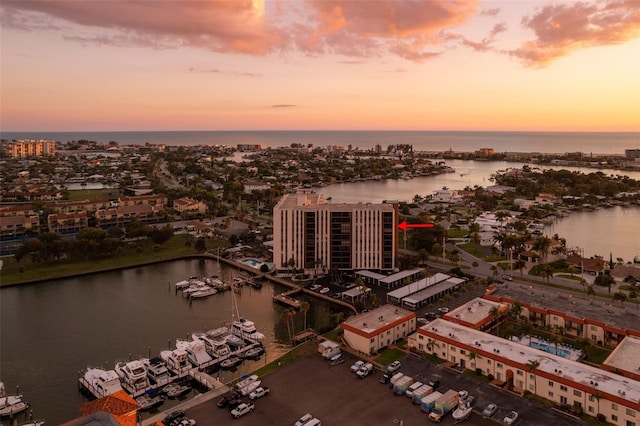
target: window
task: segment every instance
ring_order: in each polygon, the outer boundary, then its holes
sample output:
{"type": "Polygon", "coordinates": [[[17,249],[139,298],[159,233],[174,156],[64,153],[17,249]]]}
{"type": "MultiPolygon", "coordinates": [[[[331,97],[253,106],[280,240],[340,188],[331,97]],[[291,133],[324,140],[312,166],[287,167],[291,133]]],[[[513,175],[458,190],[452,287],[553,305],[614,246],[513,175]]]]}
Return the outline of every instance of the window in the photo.
{"type": "Polygon", "coordinates": [[[567,391],[567,387],[563,385],[561,385],[560,388],[562,391],[567,391]]]}
{"type": "Polygon", "coordinates": [[[501,363],[497,363],[497,367],[499,368],[503,368],[503,364],[501,363]]]}
{"type": "Polygon", "coordinates": [[[573,392],[574,396],[582,397],[581,396],[581,391],[577,390],[574,390],[573,392]]]}
{"type": "Polygon", "coordinates": [[[549,391],[548,394],[549,397],[552,398],[553,398],[554,395],[553,392],[549,391]]]}
{"type": "Polygon", "coordinates": [[[588,398],[589,401],[592,402],[593,402],[595,398],[594,397],[594,396],[590,394],[588,398]]]}
{"type": "Polygon", "coordinates": [[[590,413],[594,413],[594,411],[595,411],[593,406],[589,406],[588,409],[588,410],[590,413]]]}
{"type": "Polygon", "coordinates": [[[612,403],[611,406],[612,410],[617,411],[618,409],[618,405],[614,403],[612,403]]]}
{"type": "Polygon", "coordinates": [[[549,381],[548,384],[549,387],[553,387],[554,386],[554,382],[553,381],[549,381]]]}
{"type": "Polygon", "coordinates": [[[376,338],[371,338],[370,341],[370,343],[374,343],[375,339],[376,338]]]}
{"type": "Polygon", "coordinates": [[[522,376],[524,375],[523,371],[519,370],[517,370],[517,374],[518,376],[522,376]]]}
{"type": "Polygon", "coordinates": [[[636,414],[635,410],[627,408],[626,410],[626,414],[629,416],[634,417],[636,416],[636,414]]]}
{"type": "Polygon", "coordinates": [[[566,397],[564,396],[560,396],[560,403],[564,405],[567,405],[568,401],[566,397]]]}
{"type": "Polygon", "coordinates": [[[460,353],[461,355],[465,355],[466,353],[467,352],[463,349],[460,349],[460,353]]]}
{"type": "Polygon", "coordinates": [[[611,417],[614,422],[618,420],[618,419],[617,415],[612,415],[611,417]]]}
{"type": "Polygon", "coordinates": [[[451,347],[451,352],[454,353],[456,352],[456,348],[455,347],[451,347]]]}

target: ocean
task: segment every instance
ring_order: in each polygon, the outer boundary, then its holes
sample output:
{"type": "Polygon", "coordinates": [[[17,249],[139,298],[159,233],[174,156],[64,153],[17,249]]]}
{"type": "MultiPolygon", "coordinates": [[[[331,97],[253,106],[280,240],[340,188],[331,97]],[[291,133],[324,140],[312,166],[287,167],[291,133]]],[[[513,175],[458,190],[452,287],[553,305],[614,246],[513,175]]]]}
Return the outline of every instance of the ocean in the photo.
{"type": "Polygon", "coordinates": [[[351,146],[363,150],[374,148],[378,143],[384,149],[391,144],[412,144],[415,151],[447,151],[472,152],[481,148],[492,148],[497,152],[532,152],[561,154],[575,152],[590,154],[624,155],[626,149],[640,149],[640,132],[504,132],[482,131],[132,131],[121,132],[0,132],[0,139],[49,139],[64,142],[83,139],[100,142],[116,141],[120,144],[160,144],[184,146],[209,145],[225,145],[234,147],[238,144],[261,144],[264,148],[288,146],[294,143],[324,147],[331,145],[351,146]]]}

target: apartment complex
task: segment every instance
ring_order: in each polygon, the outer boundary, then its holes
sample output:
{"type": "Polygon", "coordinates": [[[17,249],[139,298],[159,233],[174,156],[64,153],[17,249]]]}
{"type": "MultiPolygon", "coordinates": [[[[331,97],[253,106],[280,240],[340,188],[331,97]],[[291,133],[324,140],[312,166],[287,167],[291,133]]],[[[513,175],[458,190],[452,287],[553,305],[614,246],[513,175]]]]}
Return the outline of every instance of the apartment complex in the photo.
{"type": "MultiPolygon", "coordinates": [[[[640,332],[627,329],[627,335],[600,367],[580,362],[580,353],[578,349],[565,346],[559,350],[548,342],[546,346],[537,341],[501,338],[483,331],[490,328],[498,316],[491,313],[496,310],[500,313],[506,313],[510,303],[504,300],[478,298],[419,328],[416,333],[408,337],[409,346],[418,352],[430,354],[452,364],[476,371],[488,377],[494,385],[519,393],[529,392],[549,400],[560,406],[567,406],[578,412],[582,412],[612,424],[624,426],[640,426],[640,375],[634,372],[638,367],[637,351],[640,347],[640,332]]],[[[559,313],[546,312],[550,319],[560,320],[559,313]]],[[[525,307],[521,314],[526,317],[528,313],[525,307]]]]}
{"type": "Polygon", "coordinates": [[[19,140],[7,142],[5,147],[7,155],[13,158],[35,156],[54,156],[56,151],[56,145],[55,141],[43,140],[19,140]]]}
{"type": "Polygon", "coordinates": [[[274,261],[276,270],[285,270],[289,268],[309,270],[351,270],[364,269],[378,271],[391,271],[396,267],[397,234],[395,230],[398,216],[397,204],[373,204],[369,203],[347,204],[335,204],[327,203],[323,195],[310,191],[298,191],[297,193],[284,195],[274,208],[273,222],[274,236],[274,261]]]}
{"type": "Polygon", "coordinates": [[[416,317],[415,313],[392,305],[387,304],[368,312],[358,315],[347,320],[340,324],[340,328],[344,331],[343,337],[346,343],[352,348],[364,354],[371,355],[386,347],[400,339],[404,339],[415,330],[416,322],[416,317]]]}

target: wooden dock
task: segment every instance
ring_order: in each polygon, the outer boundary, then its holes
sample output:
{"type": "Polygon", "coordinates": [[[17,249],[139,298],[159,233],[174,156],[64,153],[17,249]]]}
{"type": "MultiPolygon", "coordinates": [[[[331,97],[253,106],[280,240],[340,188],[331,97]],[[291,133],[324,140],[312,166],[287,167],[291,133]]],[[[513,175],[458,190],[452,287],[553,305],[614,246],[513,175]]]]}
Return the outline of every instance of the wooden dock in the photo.
{"type": "Polygon", "coordinates": [[[312,329],[308,329],[294,335],[292,338],[293,345],[296,345],[305,341],[317,338],[317,333],[312,329]]]}
{"type": "Polygon", "coordinates": [[[277,303],[280,303],[291,307],[295,309],[300,309],[301,303],[301,302],[291,297],[287,296],[283,294],[274,295],[273,297],[273,301],[277,303]]]}

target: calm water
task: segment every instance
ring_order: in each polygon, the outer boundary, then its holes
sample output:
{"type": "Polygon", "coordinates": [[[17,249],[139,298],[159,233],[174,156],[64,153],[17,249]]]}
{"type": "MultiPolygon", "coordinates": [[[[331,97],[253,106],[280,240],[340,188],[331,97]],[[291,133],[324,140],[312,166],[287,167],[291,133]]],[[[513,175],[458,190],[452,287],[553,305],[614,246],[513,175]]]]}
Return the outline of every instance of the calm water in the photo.
{"type": "MultiPolygon", "coordinates": [[[[231,321],[232,298],[230,292],[190,302],[168,286],[191,275],[211,275],[219,273],[217,262],[194,260],[166,263],[138,268],[9,288],[0,289],[0,320],[1,343],[0,376],[10,393],[14,393],[17,384],[26,401],[31,403],[35,418],[43,418],[52,426],[79,416],[78,406],[88,400],[77,390],[78,371],[90,366],[113,368],[115,361],[157,355],[169,346],[175,347],[175,338],[186,338],[190,333],[215,328],[231,321]]],[[[240,314],[254,321],[258,329],[264,333],[268,361],[285,351],[279,341],[287,341],[287,331],[279,316],[284,308],[272,303],[273,287],[268,284],[259,290],[244,286],[241,294],[236,296],[240,314]]],[[[331,306],[310,298],[311,308],[307,315],[308,322],[317,327],[327,326],[331,312],[331,306]]],[[[248,361],[235,372],[220,372],[221,380],[229,381],[265,364],[265,357],[257,361],[248,361]]],[[[231,270],[224,267],[221,276],[231,279],[231,270]]],[[[298,330],[302,329],[303,318],[300,313],[296,319],[298,330]]]]}
{"type": "Polygon", "coordinates": [[[578,152],[599,154],[624,154],[625,149],[640,148],[640,133],[636,132],[483,132],[463,131],[173,131],[155,132],[2,132],[0,136],[4,139],[50,139],[63,142],[82,139],[104,142],[116,141],[121,144],[143,144],[147,143],[173,145],[214,145],[261,144],[265,147],[275,147],[288,146],[293,143],[311,144],[322,147],[332,144],[370,149],[379,144],[384,148],[392,144],[412,144],[415,150],[426,151],[443,151],[451,149],[455,151],[471,152],[484,147],[490,147],[499,152],[530,152],[555,153],[578,152]]]}
{"type": "MultiPolygon", "coordinates": [[[[330,197],[333,203],[349,203],[364,202],[379,203],[385,200],[411,201],[415,195],[425,196],[445,187],[452,189],[461,189],[467,186],[479,185],[485,187],[494,184],[489,179],[494,172],[512,167],[522,167],[522,163],[451,160],[447,160],[447,164],[454,168],[457,172],[434,176],[417,178],[410,180],[391,180],[345,183],[314,189],[330,197]]],[[[567,240],[567,246],[579,246],[585,249],[585,256],[603,255],[608,259],[609,252],[630,262],[635,256],[640,255],[640,220],[637,207],[628,209],[619,208],[589,212],[574,213],[545,229],[545,233],[552,235],[556,233],[567,240]]],[[[640,172],[628,172],[623,173],[636,180],[640,180],[640,172]]],[[[598,170],[585,168],[568,168],[590,174],[598,170]]],[[[606,174],[617,174],[622,172],[613,170],[601,170],[606,174]]],[[[562,169],[563,167],[548,167],[544,168],[562,169]]]]}

